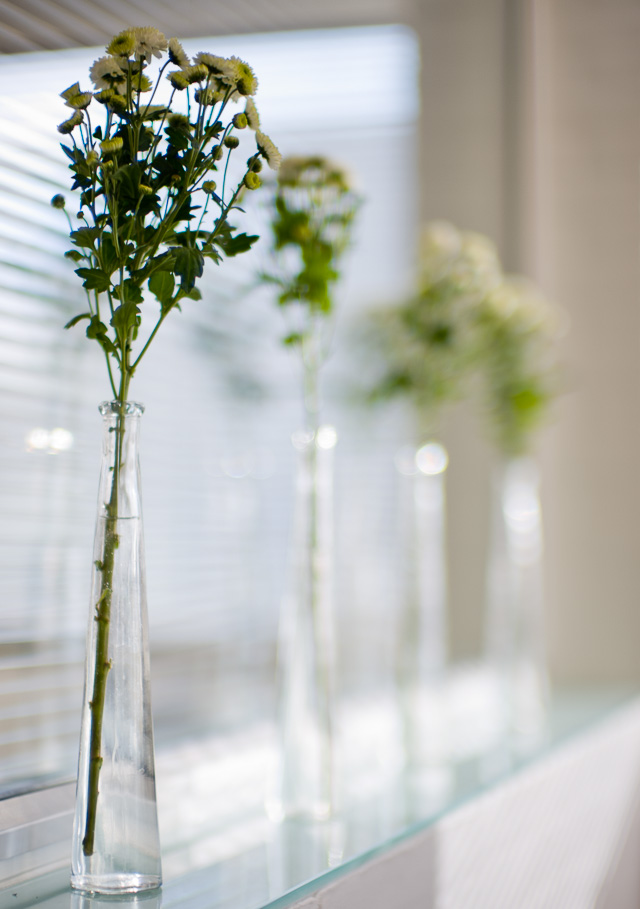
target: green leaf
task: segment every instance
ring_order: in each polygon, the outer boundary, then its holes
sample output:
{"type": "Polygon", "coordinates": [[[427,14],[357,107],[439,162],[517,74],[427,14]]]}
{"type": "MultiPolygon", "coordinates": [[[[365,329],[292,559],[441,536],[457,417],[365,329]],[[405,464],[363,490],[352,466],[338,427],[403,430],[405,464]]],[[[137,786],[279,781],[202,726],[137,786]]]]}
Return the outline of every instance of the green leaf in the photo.
{"type": "Polygon", "coordinates": [[[303,334],[297,332],[288,334],[283,340],[283,343],[288,346],[292,346],[303,343],[304,338],[303,334]]]}
{"type": "Polygon", "coordinates": [[[119,168],[114,173],[112,178],[114,183],[119,184],[119,192],[127,194],[134,198],[137,197],[141,174],[141,169],[139,165],[135,164],[128,164],[119,168]]]}
{"type": "Polygon", "coordinates": [[[110,276],[106,274],[100,269],[83,268],[79,268],[74,271],[83,279],[83,286],[88,290],[94,290],[99,293],[107,291],[110,286],[110,276]]]}
{"type": "Polygon", "coordinates": [[[202,254],[206,257],[211,259],[217,264],[222,261],[222,257],[218,251],[212,246],[203,246],[202,250],[202,254]]]}
{"type": "Polygon", "coordinates": [[[173,295],[175,286],[175,280],[173,274],[167,271],[156,271],[149,280],[148,285],[150,291],[162,305],[167,304],[171,299],[173,295]]]}
{"type": "Polygon", "coordinates": [[[68,329],[76,325],[82,320],[87,319],[91,320],[92,316],[91,313],[84,313],[74,317],[65,324],[64,328],[68,329]]]}
{"type": "Polygon", "coordinates": [[[125,302],[116,308],[110,321],[110,323],[120,337],[126,337],[131,328],[136,332],[141,320],[140,310],[137,304],[133,302],[125,302]]]}
{"type": "Polygon", "coordinates": [[[97,315],[90,316],[90,322],[86,330],[86,336],[90,339],[97,339],[102,335],[106,336],[108,330],[106,325],[102,323],[97,315]]]}
{"type": "Polygon", "coordinates": [[[96,340],[107,354],[113,354],[117,355],[117,350],[113,343],[107,334],[107,326],[101,322],[98,316],[95,315],[90,318],[90,323],[86,330],[86,337],[96,340]]]}
{"type": "Polygon", "coordinates": [[[201,277],[203,273],[204,263],[204,257],[201,251],[196,247],[172,247],[171,251],[175,259],[174,266],[174,271],[181,279],[180,284],[181,288],[186,291],[190,291],[195,285],[196,278],[201,277]]]}
{"type": "Polygon", "coordinates": [[[213,242],[221,248],[227,257],[232,257],[248,251],[259,238],[259,235],[248,235],[244,232],[234,237],[216,237],[213,242]]]}
{"type": "Polygon", "coordinates": [[[70,238],[75,245],[80,247],[93,249],[94,247],[95,240],[99,238],[101,233],[99,229],[94,227],[82,227],[70,233],[70,238]]]}
{"type": "Polygon", "coordinates": [[[77,262],[81,261],[86,258],[84,255],[77,250],[69,250],[63,255],[67,258],[77,262]]]}
{"type": "Polygon", "coordinates": [[[135,164],[129,164],[123,166],[116,170],[112,177],[113,181],[116,185],[115,190],[118,199],[120,211],[123,212],[134,211],[137,205],[138,199],[140,193],[139,188],[141,173],[141,169],[139,165],[135,164]]]}
{"type": "Polygon", "coordinates": [[[172,215],[174,223],[181,221],[188,221],[192,220],[194,216],[192,213],[198,210],[202,206],[191,206],[191,195],[187,194],[183,199],[174,209],[172,215]]]}
{"type": "Polygon", "coordinates": [[[111,275],[118,267],[120,263],[119,258],[116,252],[111,233],[103,232],[102,239],[100,246],[101,255],[100,255],[102,267],[106,274],[111,275]]]}
{"type": "Polygon", "coordinates": [[[121,303],[133,303],[137,305],[143,303],[143,295],[139,283],[131,279],[126,279],[120,287],[120,297],[121,303]]]}

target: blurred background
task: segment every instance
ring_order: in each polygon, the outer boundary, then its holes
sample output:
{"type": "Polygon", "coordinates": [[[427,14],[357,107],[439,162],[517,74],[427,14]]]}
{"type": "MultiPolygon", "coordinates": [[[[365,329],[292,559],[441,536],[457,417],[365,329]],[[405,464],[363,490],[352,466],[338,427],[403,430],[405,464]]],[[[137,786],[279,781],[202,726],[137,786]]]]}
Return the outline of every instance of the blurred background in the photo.
{"type": "MultiPolygon", "coordinates": [[[[113,34],[130,25],[150,24],[183,40],[188,54],[203,50],[246,58],[260,79],[257,100],[264,128],[284,154],[324,153],[346,164],[364,201],[337,297],[338,320],[325,385],[323,417],[336,428],[336,588],[340,689],[346,697],[392,687],[398,594],[397,449],[413,439],[401,409],[363,410],[354,386],[350,326],[366,308],[401,299],[414,282],[419,224],[438,218],[487,235],[497,244],[506,270],[527,274],[567,315],[562,344],[563,390],[538,441],[545,543],[545,616],[550,673],[553,684],[638,683],[640,671],[638,426],[640,231],[640,5],[630,0],[359,0],[315,2],[308,0],[184,0],[179,5],[153,0],[5,0],[0,5],[0,594],[0,779],[6,788],[74,774],[101,428],[96,405],[109,394],[102,359],[80,330],[61,330],[82,300],[81,287],[63,253],[68,247],[66,223],[48,200],[69,185],[55,126],[66,115],[58,93],[77,80],[88,87],[88,68],[113,34]]],[[[146,405],[141,452],[157,738],[166,743],[271,717],[279,604],[286,579],[293,495],[291,435],[302,419],[293,361],[280,344],[284,326],[268,295],[253,288],[263,254],[260,243],[252,255],[210,270],[203,301],[186,306],[162,332],[135,383],[134,397],[146,405]]],[[[492,453],[473,414],[459,407],[448,414],[443,437],[449,451],[447,532],[450,594],[449,651],[452,661],[474,660],[482,649],[492,453]]],[[[264,224],[258,193],[242,227],[264,224]]]]}

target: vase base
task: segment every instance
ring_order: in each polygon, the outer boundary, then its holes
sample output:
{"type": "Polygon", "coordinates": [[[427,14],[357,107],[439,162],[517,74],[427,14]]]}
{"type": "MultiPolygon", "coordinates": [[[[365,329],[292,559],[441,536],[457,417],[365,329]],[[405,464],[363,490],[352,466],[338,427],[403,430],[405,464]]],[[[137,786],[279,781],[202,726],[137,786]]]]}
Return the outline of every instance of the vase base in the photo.
{"type": "Polygon", "coordinates": [[[113,895],[129,893],[136,893],[156,889],[162,885],[162,878],[158,875],[148,875],[136,873],[115,873],[99,875],[79,874],[71,874],[71,887],[76,890],[88,893],[109,894],[113,895]]]}

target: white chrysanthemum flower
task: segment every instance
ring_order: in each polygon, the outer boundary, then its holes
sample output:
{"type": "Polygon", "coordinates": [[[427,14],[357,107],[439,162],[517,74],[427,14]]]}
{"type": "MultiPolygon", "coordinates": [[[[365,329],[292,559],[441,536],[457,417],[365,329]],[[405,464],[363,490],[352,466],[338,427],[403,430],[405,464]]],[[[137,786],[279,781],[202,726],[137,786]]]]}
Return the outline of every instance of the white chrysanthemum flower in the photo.
{"type": "Polygon", "coordinates": [[[137,58],[143,57],[148,63],[154,56],[160,58],[163,52],[167,50],[168,44],[167,40],[163,33],[154,27],[139,27],[131,30],[135,39],[135,45],[134,56],[137,58]]]}
{"type": "Polygon", "coordinates": [[[499,284],[502,280],[502,269],[497,249],[494,243],[483,235],[473,232],[463,232],[462,237],[462,245],[460,255],[459,270],[462,277],[463,273],[470,287],[479,291],[484,290],[488,291],[499,284]]]}
{"type": "Polygon", "coordinates": [[[116,58],[111,56],[104,56],[95,61],[90,70],[90,76],[96,88],[100,90],[113,88],[122,94],[126,89],[126,75],[116,58]]]}
{"type": "Polygon", "coordinates": [[[253,99],[249,97],[246,103],[244,112],[246,116],[248,126],[255,131],[260,128],[260,119],[259,114],[253,99]]]}
{"type": "Polygon", "coordinates": [[[229,63],[233,64],[235,81],[234,86],[241,95],[246,96],[251,96],[256,93],[258,86],[258,81],[251,67],[244,61],[237,57],[233,56],[229,59],[229,63]]]}
{"type": "Polygon", "coordinates": [[[428,261],[434,259],[451,258],[459,255],[462,247],[462,239],[459,231],[449,222],[441,221],[434,221],[423,231],[420,244],[420,253],[422,261],[428,261]]]}
{"type": "Polygon", "coordinates": [[[176,37],[168,39],[168,49],[170,61],[183,69],[190,66],[190,61],[181,44],[176,37]]]}
{"type": "Polygon", "coordinates": [[[134,52],[136,45],[136,40],[133,29],[129,28],[116,35],[107,46],[106,50],[109,55],[129,58],[134,52]]]}
{"type": "Polygon", "coordinates": [[[282,155],[270,138],[258,129],[255,134],[256,138],[256,142],[260,153],[266,160],[270,168],[277,171],[282,161],[282,155]]]}
{"type": "Polygon", "coordinates": [[[194,62],[195,66],[202,65],[206,66],[209,72],[229,84],[233,84],[236,74],[236,69],[233,63],[227,58],[200,51],[194,58],[194,62]]]}

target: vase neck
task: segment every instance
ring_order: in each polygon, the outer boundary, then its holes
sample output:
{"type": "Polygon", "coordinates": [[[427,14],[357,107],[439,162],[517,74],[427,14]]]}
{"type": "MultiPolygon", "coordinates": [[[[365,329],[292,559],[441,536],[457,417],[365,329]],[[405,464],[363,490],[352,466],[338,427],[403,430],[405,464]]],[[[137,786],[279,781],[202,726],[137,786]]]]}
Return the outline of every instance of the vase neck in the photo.
{"type": "Polygon", "coordinates": [[[126,402],[122,405],[115,401],[102,403],[99,408],[103,418],[102,453],[102,460],[98,506],[100,515],[120,519],[137,518],[141,516],[139,459],[138,451],[140,419],[144,411],[143,406],[135,402],[126,402]]]}

